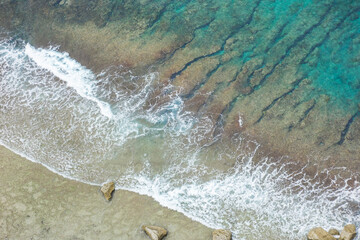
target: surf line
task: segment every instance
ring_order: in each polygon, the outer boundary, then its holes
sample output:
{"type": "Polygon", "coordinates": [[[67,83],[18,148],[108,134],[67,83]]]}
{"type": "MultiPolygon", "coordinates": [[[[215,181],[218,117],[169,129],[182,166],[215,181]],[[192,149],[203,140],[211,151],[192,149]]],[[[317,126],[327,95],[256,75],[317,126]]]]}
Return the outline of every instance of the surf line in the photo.
{"type": "Polygon", "coordinates": [[[71,58],[67,52],[60,52],[56,51],[56,48],[43,49],[41,48],[35,48],[29,44],[26,44],[25,49],[25,54],[32,60],[40,67],[48,71],[63,81],[65,81],[69,87],[73,88],[80,96],[89,100],[96,103],[100,110],[101,114],[110,119],[113,119],[114,117],[110,104],[101,100],[96,97],[96,92],[97,88],[95,85],[96,75],[89,69],[88,69],[75,60],[71,58]]]}

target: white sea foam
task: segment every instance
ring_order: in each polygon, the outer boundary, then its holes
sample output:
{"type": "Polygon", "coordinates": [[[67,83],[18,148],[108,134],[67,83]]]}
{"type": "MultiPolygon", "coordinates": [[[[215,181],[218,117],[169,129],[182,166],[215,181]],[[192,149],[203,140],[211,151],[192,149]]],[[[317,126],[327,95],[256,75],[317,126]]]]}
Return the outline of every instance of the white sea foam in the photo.
{"type": "Polygon", "coordinates": [[[241,128],[243,125],[243,119],[241,115],[239,113],[238,119],[239,127],[241,128]]]}
{"type": "Polygon", "coordinates": [[[210,227],[231,229],[234,233],[234,239],[302,239],[309,229],[316,226],[331,227],[340,227],[349,222],[359,223],[360,186],[351,188],[342,180],[343,185],[308,184],[311,179],[300,172],[287,172],[284,165],[264,158],[258,165],[252,159],[259,146],[256,142],[250,141],[238,136],[233,139],[233,146],[226,147],[213,137],[213,122],[207,118],[197,118],[184,111],[183,103],[176,90],[170,85],[161,88],[154,97],[153,93],[159,85],[157,73],[150,73],[143,76],[136,76],[120,67],[109,68],[97,75],[64,53],[58,52],[55,48],[37,49],[28,44],[14,44],[5,39],[0,44],[0,144],[29,159],[43,164],[51,170],[67,177],[92,184],[100,184],[110,179],[116,179],[120,188],[151,196],[163,205],[176,210],[210,227]],[[212,167],[217,164],[221,165],[231,161],[235,165],[226,169],[212,167]]]}
{"type": "Polygon", "coordinates": [[[88,69],[83,66],[75,60],[69,57],[69,54],[65,52],[58,52],[56,48],[44,49],[39,48],[37,49],[33,47],[29,44],[26,44],[25,49],[25,54],[31,58],[40,67],[47,70],[60,79],[67,82],[68,86],[74,88],[80,96],[81,96],[95,102],[99,107],[103,115],[111,119],[113,116],[110,105],[109,104],[98,99],[96,95],[96,89],[95,82],[96,76],[88,69]]]}
{"type": "Polygon", "coordinates": [[[280,168],[274,167],[266,159],[260,164],[255,164],[249,159],[240,159],[236,167],[224,173],[210,173],[216,176],[205,182],[200,176],[204,174],[204,169],[199,170],[193,166],[189,166],[186,172],[191,172],[194,176],[181,182],[181,186],[173,180],[183,177],[184,170],[178,173],[179,169],[174,166],[160,176],[155,177],[151,172],[145,171],[138,175],[131,173],[118,182],[133,178],[133,184],[126,188],[152,197],[162,204],[183,213],[189,217],[210,227],[231,229],[234,235],[234,239],[305,239],[305,235],[312,227],[321,226],[326,229],[335,228],[340,229],[346,224],[351,222],[359,225],[359,216],[350,209],[350,204],[359,205],[360,188],[352,189],[345,185],[340,187],[335,190],[325,184],[319,183],[310,188],[305,187],[310,179],[301,173],[297,176],[293,173],[289,173],[280,168]],[[290,182],[289,186],[284,184],[290,182]]]}

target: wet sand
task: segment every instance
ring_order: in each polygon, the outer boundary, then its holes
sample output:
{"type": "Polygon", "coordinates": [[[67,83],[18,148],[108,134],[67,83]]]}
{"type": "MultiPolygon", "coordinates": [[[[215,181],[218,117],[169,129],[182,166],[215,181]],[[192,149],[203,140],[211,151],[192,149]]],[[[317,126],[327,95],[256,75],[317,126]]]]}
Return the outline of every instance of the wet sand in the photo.
{"type": "Polygon", "coordinates": [[[104,199],[97,186],[93,186],[67,179],[50,171],[43,166],[25,159],[0,145],[0,239],[125,239],[149,239],[140,228],[144,224],[151,224],[165,227],[169,232],[166,240],[187,239],[206,240],[211,239],[212,230],[186,217],[180,213],[161,206],[151,198],[127,191],[117,190],[109,203],[104,199]]]}

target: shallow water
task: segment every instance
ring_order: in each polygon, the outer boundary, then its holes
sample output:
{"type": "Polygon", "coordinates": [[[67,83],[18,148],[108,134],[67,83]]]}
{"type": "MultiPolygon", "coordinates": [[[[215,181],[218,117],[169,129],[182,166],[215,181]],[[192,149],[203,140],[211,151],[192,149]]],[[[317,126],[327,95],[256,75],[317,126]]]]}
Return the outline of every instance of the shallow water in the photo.
{"type": "Polygon", "coordinates": [[[213,121],[205,117],[199,117],[184,110],[184,103],[179,94],[180,90],[169,83],[160,83],[156,71],[137,76],[123,66],[114,66],[98,72],[93,72],[55,47],[44,49],[36,48],[20,40],[13,41],[4,36],[0,43],[0,126],[1,144],[33,161],[39,162],[60,174],[84,182],[99,185],[109,180],[115,180],[117,187],[151,196],[163,205],[176,210],[212,228],[229,228],[234,234],[234,239],[302,239],[311,228],[317,226],[340,228],[350,222],[360,225],[359,212],[360,185],[356,181],[353,188],[343,178],[326,186],[323,182],[315,183],[299,169],[294,172],[288,171],[284,161],[264,158],[256,163],[252,159],[261,146],[255,141],[239,134],[233,136],[230,143],[224,143],[220,135],[216,134],[213,121]]]}

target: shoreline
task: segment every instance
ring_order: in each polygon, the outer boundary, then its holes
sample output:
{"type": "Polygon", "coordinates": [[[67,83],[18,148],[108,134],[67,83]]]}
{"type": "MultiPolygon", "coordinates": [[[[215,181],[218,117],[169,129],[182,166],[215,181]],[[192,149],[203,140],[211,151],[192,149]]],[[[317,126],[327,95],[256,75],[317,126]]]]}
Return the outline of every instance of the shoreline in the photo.
{"type": "MultiPolygon", "coordinates": [[[[238,148],[232,144],[233,137],[242,134],[262,145],[253,157],[256,164],[267,158],[274,168],[267,172],[281,170],[281,176],[290,176],[278,182],[276,174],[269,181],[291,186],[280,190],[301,191],[309,192],[293,199],[321,212],[319,219],[334,219],[329,210],[349,210],[326,201],[333,192],[344,204],[350,202],[350,217],[356,219],[359,210],[358,199],[352,196],[359,188],[359,145],[360,107],[353,104],[348,108],[341,108],[332,92],[318,79],[326,79],[327,75],[320,77],[315,74],[322,69],[314,67],[315,63],[330,67],[315,53],[320,50],[317,40],[326,37],[331,49],[339,45],[337,41],[344,39],[336,35],[345,32],[331,21],[327,25],[320,22],[343,16],[343,21],[351,27],[351,23],[347,20],[353,13],[345,7],[337,11],[331,11],[321,19],[312,16],[313,9],[326,12],[326,5],[304,7],[300,20],[307,16],[306,21],[295,20],[290,29],[300,26],[304,32],[285,29],[280,44],[272,44],[273,33],[282,26],[282,22],[261,18],[261,11],[273,14],[260,0],[251,12],[243,15],[235,5],[232,19],[224,18],[221,13],[232,13],[227,6],[210,6],[216,14],[198,15],[196,4],[184,8],[186,17],[176,18],[177,12],[172,4],[159,9],[151,9],[153,2],[139,8],[149,11],[138,14],[138,4],[128,4],[126,14],[116,4],[107,10],[102,2],[93,9],[83,8],[87,2],[81,0],[60,5],[38,1],[35,5],[4,4],[7,10],[0,19],[6,29],[14,31],[16,38],[25,39],[37,47],[57,46],[92,71],[97,72],[110,66],[120,66],[142,73],[150,68],[155,69],[159,74],[159,85],[169,83],[179,89],[186,110],[200,117],[208,117],[214,127],[212,135],[221,134],[223,142],[213,149],[225,147],[238,148]],[[237,33],[231,30],[249,14],[259,21],[244,21],[246,28],[240,28],[237,33]],[[185,26],[174,31],[166,22],[172,15],[176,26],[185,26]],[[317,201],[311,204],[311,200],[303,200],[309,196],[317,201]],[[307,30],[301,25],[317,26],[307,30]],[[321,200],[329,203],[329,207],[321,205],[321,200]],[[258,44],[257,39],[265,39],[264,44],[258,44]],[[269,26],[269,31],[258,26],[269,26]],[[152,23],[150,16],[158,20],[152,23]],[[21,13],[23,6],[27,10],[21,13]],[[81,12],[73,11],[81,8],[81,12]],[[198,18],[206,22],[198,22],[198,18]]],[[[126,235],[119,235],[121,239],[140,239],[140,224],[154,224],[167,228],[171,234],[177,232],[163,224],[171,223],[187,231],[182,237],[172,235],[174,239],[192,239],[188,234],[188,224],[204,226],[197,222],[196,208],[183,214],[169,209],[168,215],[160,204],[176,209],[176,205],[163,201],[156,196],[148,197],[138,189],[139,194],[119,190],[117,194],[110,206],[101,202],[102,196],[95,188],[101,185],[71,178],[58,173],[56,164],[50,164],[53,168],[40,164],[11,162],[10,157],[0,168],[5,173],[3,191],[7,190],[9,181],[11,191],[3,193],[7,209],[13,209],[18,216],[24,208],[39,208],[32,184],[37,181],[39,192],[54,193],[56,205],[72,205],[64,209],[73,216],[56,232],[46,233],[50,227],[46,226],[39,236],[43,238],[55,238],[64,228],[76,229],[71,223],[80,225],[69,239],[89,238],[86,234],[92,230],[99,239],[103,226],[111,238],[118,233],[117,223],[131,215],[129,224],[121,230],[126,235]],[[152,210],[160,212],[154,222],[141,222],[152,217],[152,210]],[[16,185],[25,186],[33,190],[23,189],[17,194],[16,185]],[[82,199],[76,199],[77,193],[74,189],[80,189],[82,199]],[[106,212],[116,219],[104,220],[106,212]],[[24,181],[27,177],[37,180],[30,183],[24,181]],[[83,221],[87,214],[95,219],[83,221]],[[58,185],[56,178],[67,183],[58,185]],[[150,208],[145,210],[139,203],[143,203],[150,208]],[[185,222],[174,217],[178,213],[185,222]],[[94,209],[103,209],[102,215],[94,209]],[[118,218],[116,212],[118,207],[120,213],[118,218]],[[29,195],[28,200],[21,199],[29,195]]],[[[212,157],[206,164],[220,171],[232,170],[237,163],[235,158],[224,158],[222,162],[212,157]]],[[[25,218],[19,222],[10,220],[11,224],[23,226],[27,221],[30,227],[42,229],[43,220],[34,221],[25,218]]],[[[298,204],[289,207],[284,216],[291,215],[293,210],[302,207],[298,204]]],[[[47,196],[51,200],[44,205],[45,212],[53,209],[51,203],[52,196],[47,196]]],[[[205,240],[206,230],[200,230],[199,236],[193,239],[205,240]]],[[[268,206],[261,189],[258,195],[264,206],[268,206]]],[[[232,220],[231,226],[240,231],[237,225],[239,216],[236,212],[236,222],[232,220]]],[[[279,211],[282,201],[269,202],[276,205],[274,209],[279,211]]],[[[53,219],[65,219],[61,213],[54,213],[53,219]]],[[[315,221],[313,217],[306,217],[312,210],[306,210],[304,219],[315,221]]],[[[156,92],[147,100],[151,103],[158,96],[156,92]]],[[[240,204],[243,195],[238,194],[236,199],[240,204]]],[[[285,202],[293,196],[283,194],[285,202]]],[[[271,185],[264,190],[279,190],[271,185]]],[[[252,150],[252,144],[249,149],[244,147],[244,153],[252,150]]],[[[226,199],[232,196],[231,191],[227,191],[226,199]]],[[[268,187],[268,180],[259,185],[268,187]]],[[[205,220],[211,228],[213,221],[205,220]]],[[[15,234],[23,234],[20,227],[15,234]]],[[[336,217],[344,219],[340,214],[335,213],[336,217]]],[[[230,219],[225,210],[224,218],[230,219]]],[[[341,57],[342,51],[334,51],[341,57]]],[[[8,224],[2,220],[0,226],[8,224]]],[[[304,225],[292,224],[298,228],[304,225]]],[[[261,228],[260,233],[268,234],[261,228]]],[[[89,177],[88,171],[83,172],[89,177]]]]}
{"type": "Polygon", "coordinates": [[[149,239],[141,229],[142,224],[152,224],[164,227],[168,230],[169,234],[166,239],[210,239],[212,230],[201,224],[190,219],[181,213],[162,206],[151,197],[124,190],[117,190],[110,202],[106,202],[101,194],[98,186],[91,185],[66,178],[50,171],[40,164],[32,162],[0,145],[0,167],[2,174],[0,178],[1,190],[0,202],[3,210],[0,214],[0,239],[21,239],[33,237],[37,239],[56,239],[61,236],[65,239],[110,239],[149,239]]]}

